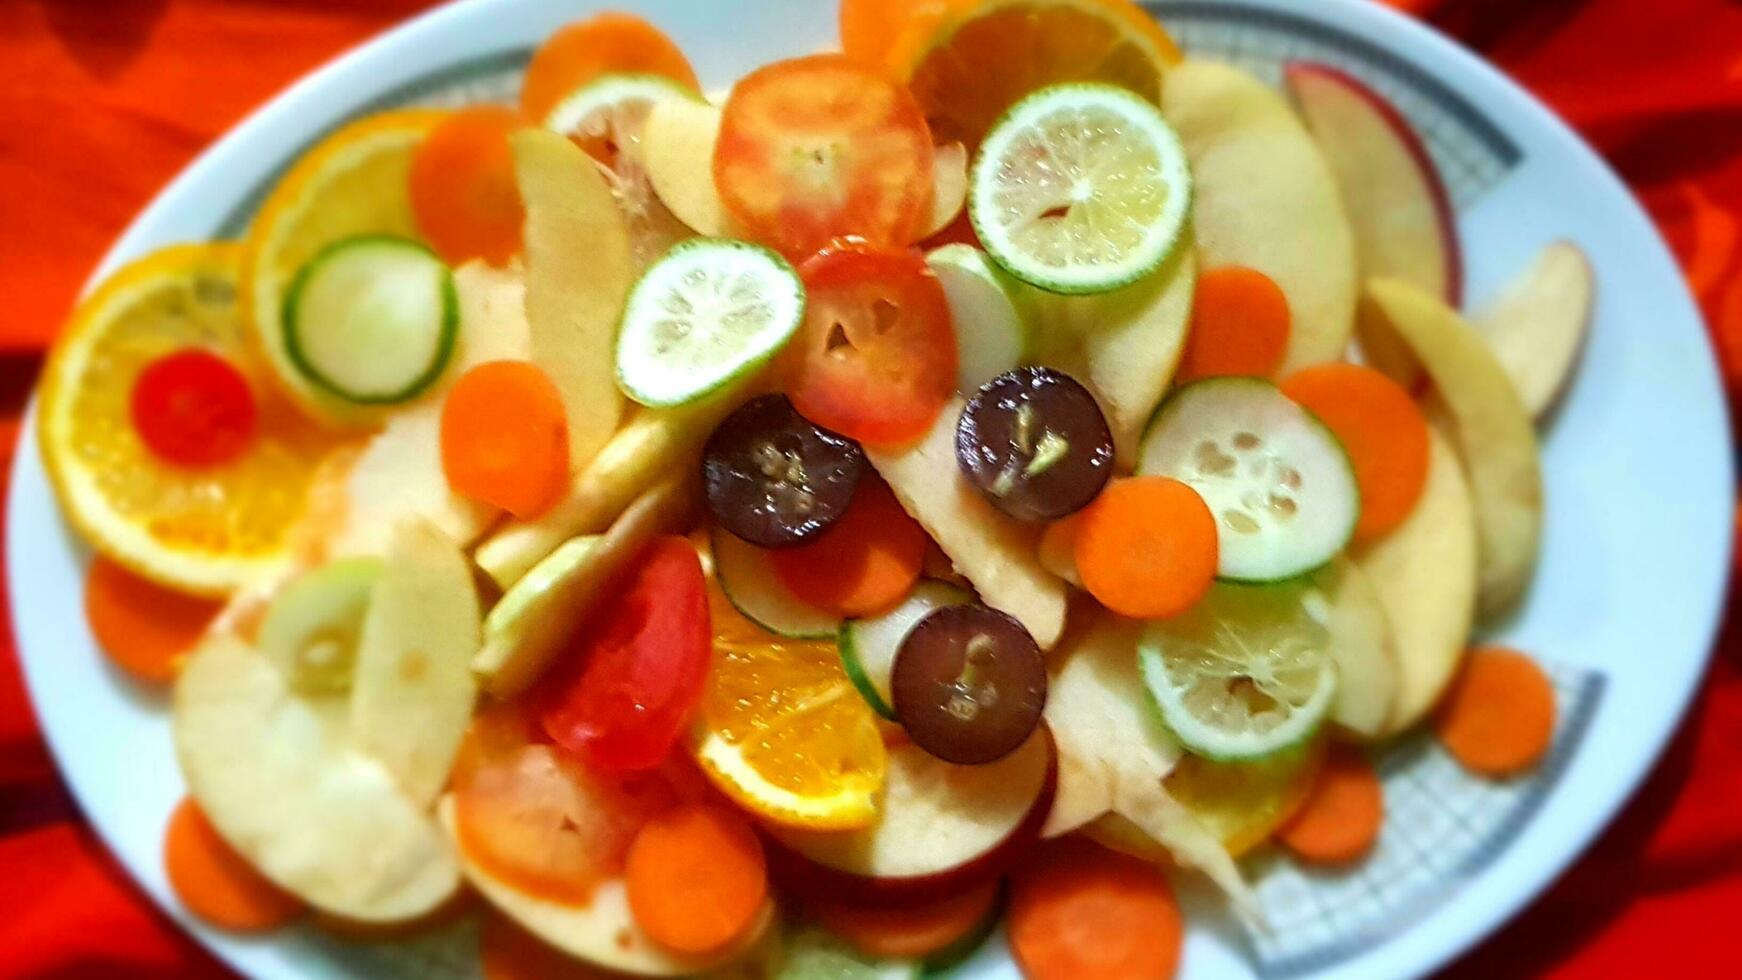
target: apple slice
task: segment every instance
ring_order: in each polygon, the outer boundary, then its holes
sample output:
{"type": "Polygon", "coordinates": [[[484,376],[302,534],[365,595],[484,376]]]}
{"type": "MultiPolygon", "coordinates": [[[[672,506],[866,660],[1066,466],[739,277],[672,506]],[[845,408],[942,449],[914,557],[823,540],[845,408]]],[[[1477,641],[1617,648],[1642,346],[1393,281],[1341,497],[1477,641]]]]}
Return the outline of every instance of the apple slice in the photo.
{"type": "Polygon", "coordinates": [[[661,410],[642,410],[630,418],[592,462],[575,474],[563,499],[537,519],[509,521],[478,547],[475,561],[500,587],[507,589],[536,564],[572,536],[602,532],[620,515],[626,506],[662,476],[675,471],[694,471],[701,445],[722,419],[747,398],[759,382],[751,380],[691,405],[661,410]]]}
{"type": "Polygon", "coordinates": [[[965,766],[942,762],[911,743],[890,747],[884,792],[876,822],[866,829],[844,832],[806,831],[769,827],[778,845],[770,856],[778,875],[799,892],[861,895],[872,901],[917,901],[927,896],[955,893],[999,875],[1036,837],[1050,807],[1053,773],[1051,739],[1041,729],[1012,754],[987,765],[965,766]]]}
{"type": "Polygon", "coordinates": [[[469,562],[453,542],[426,522],[412,520],[396,530],[362,624],[351,691],[349,738],[356,748],[381,762],[413,801],[423,807],[433,803],[445,785],[468,725],[478,690],[470,665],[481,644],[480,609],[469,562]]]}
{"type": "Polygon", "coordinates": [[[1397,689],[1392,711],[1376,735],[1386,738],[1418,723],[1437,702],[1461,660],[1473,625],[1478,577],[1476,516],[1470,490],[1456,455],[1445,437],[1430,427],[1430,461],[1426,484],[1412,514],[1388,535],[1353,552],[1352,558],[1373,588],[1392,630],[1396,653],[1397,689]]]}
{"type": "Polygon", "coordinates": [[[382,430],[369,439],[343,478],[343,490],[324,549],[334,557],[385,555],[392,529],[402,521],[416,517],[432,523],[451,539],[466,545],[479,536],[499,514],[494,508],[465,498],[450,489],[442,466],[440,444],[441,398],[433,398],[391,414],[382,430]]]}
{"type": "Polygon", "coordinates": [[[1344,731],[1364,740],[1379,737],[1393,714],[1399,687],[1397,655],[1391,626],[1376,588],[1357,564],[1342,557],[1318,577],[1319,588],[1328,605],[1324,618],[1339,673],[1338,693],[1329,718],[1344,731]]]}
{"type": "Polygon", "coordinates": [[[558,903],[519,888],[467,857],[459,843],[453,798],[442,797],[436,813],[456,852],[467,881],[496,909],[537,938],[565,954],[606,969],[643,976],[680,976],[720,967],[744,956],[760,944],[776,917],[772,900],[766,905],[759,920],[746,936],[718,953],[706,956],[683,956],[660,947],[637,926],[629,904],[627,886],[622,878],[607,879],[597,886],[588,905],[581,906],[558,903]]]}
{"type": "Polygon", "coordinates": [[[454,895],[461,879],[453,851],[435,823],[398,785],[385,766],[349,746],[340,717],[292,694],[286,679],[264,655],[235,638],[221,635],[209,639],[187,660],[174,691],[172,725],[178,758],[190,792],[226,841],[268,878],[322,911],[370,923],[404,921],[430,913],[454,895]]]}
{"type": "Polygon", "coordinates": [[[1052,648],[1063,629],[1068,589],[1064,583],[1041,567],[1036,552],[1040,530],[1022,524],[997,511],[966,480],[957,464],[955,442],[957,424],[963,405],[959,398],[944,407],[932,429],[917,444],[897,449],[866,447],[866,455],[910,514],[918,521],[990,606],[1013,616],[1026,628],[1043,650],[1052,648]]]}
{"type": "Polygon", "coordinates": [[[1058,296],[1027,287],[1041,322],[1039,361],[1066,372],[1085,384],[1101,403],[1114,438],[1119,466],[1126,470],[1134,468],[1142,432],[1165,394],[1183,352],[1191,316],[1198,264],[1190,241],[1184,241],[1160,269],[1136,283],[1110,293],[1086,296],[1058,296]]]}
{"type": "MultiPolygon", "coordinates": [[[[1286,83],[1335,176],[1353,229],[1358,269],[1363,278],[1390,277],[1408,281],[1458,307],[1462,292],[1462,260],[1455,215],[1444,182],[1425,145],[1398,109],[1365,83],[1335,67],[1309,62],[1291,62],[1284,71],[1286,83]]],[[[1410,387],[1417,369],[1408,349],[1380,323],[1362,322],[1359,326],[1363,351],[1370,361],[1410,387]]]]}
{"type": "Polygon", "coordinates": [[[1202,269],[1244,264],[1270,276],[1287,296],[1292,314],[1292,332],[1279,374],[1343,357],[1352,332],[1358,285],[1354,237],[1329,164],[1284,98],[1252,75],[1223,64],[1189,60],[1169,70],[1162,98],[1163,112],[1187,150],[1194,177],[1194,226],[1202,269]]]}
{"type": "Polygon", "coordinates": [[[1484,620],[1507,610],[1521,598],[1535,569],[1540,543],[1543,497],[1540,453],[1530,416],[1513,384],[1480,334],[1441,300],[1401,280],[1378,279],[1368,283],[1366,314],[1385,321],[1408,345],[1436,386],[1438,398],[1452,422],[1452,440],[1467,472],[1473,495],[1479,539],[1478,613],[1484,620]]]}
{"type": "Polygon", "coordinates": [[[604,535],[577,537],[561,546],[510,587],[490,612],[484,624],[485,642],[472,665],[491,695],[507,699],[529,688],[568,638],[574,635],[620,575],[656,535],[681,529],[695,512],[697,493],[694,473],[677,473],[647,491],[623,512],[604,535]]]}
{"type": "Polygon", "coordinates": [[[446,380],[450,382],[476,365],[497,360],[529,360],[531,351],[531,330],[525,310],[526,273],[518,261],[505,268],[498,268],[480,260],[473,260],[454,270],[454,281],[460,316],[458,343],[446,380]]]}
{"type": "Polygon", "coordinates": [[[1594,302],[1595,278],[1589,259],[1575,243],[1562,241],[1550,244],[1472,322],[1488,342],[1532,417],[1540,420],[1567,382],[1587,332],[1594,302]]]}
{"type": "Polygon", "coordinates": [[[562,397],[566,412],[571,466],[585,467],[616,430],[625,403],[616,383],[614,344],[617,325],[635,273],[627,230],[608,184],[588,155],[565,136],[539,128],[525,128],[510,136],[519,186],[526,210],[524,245],[528,277],[525,299],[533,362],[548,375],[562,397]]]}

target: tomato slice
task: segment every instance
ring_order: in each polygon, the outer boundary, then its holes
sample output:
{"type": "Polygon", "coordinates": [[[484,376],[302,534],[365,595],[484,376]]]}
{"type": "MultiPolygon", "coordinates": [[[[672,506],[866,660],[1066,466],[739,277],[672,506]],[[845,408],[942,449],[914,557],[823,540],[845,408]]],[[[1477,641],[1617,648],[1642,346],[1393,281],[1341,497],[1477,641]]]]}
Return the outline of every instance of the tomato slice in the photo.
{"type": "Polygon", "coordinates": [[[621,875],[629,848],[642,825],[677,801],[664,779],[654,775],[604,777],[590,772],[582,763],[556,747],[531,741],[534,729],[517,704],[488,709],[476,717],[455,766],[453,784],[457,837],[465,854],[501,880],[556,903],[586,905],[599,882],[621,875]]]}
{"type": "Polygon", "coordinates": [[[725,105],[714,161],[715,182],[728,211],[755,236],[797,260],[846,235],[880,244],[906,245],[924,234],[933,186],[934,150],[929,130],[918,104],[902,85],[841,55],[819,55],[771,64],[740,80],[725,105]]]}
{"type": "Polygon", "coordinates": [[[599,770],[616,773],[650,770],[661,765],[682,733],[703,693],[712,655],[712,632],[703,570],[693,545],[683,537],[663,537],[650,546],[623,594],[611,601],[596,627],[582,635],[567,667],[547,681],[542,724],[549,737],[599,770]]]}
{"type": "Polygon", "coordinates": [[[193,468],[211,466],[231,461],[247,448],[256,430],[257,414],[254,395],[242,373],[225,358],[202,349],[184,349],[154,360],[141,372],[131,392],[130,413],[134,429],[150,452],[167,463],[193,468]]]}
{"type": "Polygon", "coordinates": [[[891,445],[909,442],[926,433],[954,393],[958,354],[946,296],[921,255],[914,250],[845,246],[824,251],[803,264],[800,273],[807,291],[806,321],[783,355],[782,366],[787,392],[797,410],[812,422],[865,443],[891,445]]]}

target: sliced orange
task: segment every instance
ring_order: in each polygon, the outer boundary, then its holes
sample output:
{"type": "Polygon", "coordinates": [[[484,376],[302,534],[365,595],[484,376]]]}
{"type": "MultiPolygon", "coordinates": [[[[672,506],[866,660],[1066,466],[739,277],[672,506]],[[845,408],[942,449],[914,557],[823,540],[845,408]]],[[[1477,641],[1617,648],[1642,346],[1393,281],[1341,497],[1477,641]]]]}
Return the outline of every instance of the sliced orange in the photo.
{"type": "Polygon", "coordinates": [[[175,246],[153,253],[114,273],[71,316],[44,370],[37,423],[44,463],[68,519],[91,546],[142,577],[190,593],[218,596],[277,570],[289,556],[292,526],[300,516],[315,468],[334,445],[334,438],[314,427],[274,391],[267,368],[250,349],[237,297],[240,251],[232,244],[175,246]],[[238,458],[220,465],[190,469],[165,464],[150,453],[133,428],[129,403],[139,372],[162,355],[195,347],[224,357],[242,371],[256,397],[257,423],[253,440],[238,458]]]}
{"type": "Polygon", "coordinates": [[[263,353],[280,388],[312,416],[335,425],[364,426],[379,423],[380,412],[348,404],[315,385],[292,362],[286,352],[282,316],[285,294],[301,266],[330,243],[361,234],[384,234],[420,240],[419,226],[411,203],[410,172],[417,149],[447,113],[430,109],[405,109],[365,117],[339,128],[299,159],[271,191],[253,221],[245,245],[242,282],[243,304],[254,341],[263,353]]]}
{"type": "Polygon", "coordinates": [[[786,640],[768,633],[742,617],[716,589],[710,603],[716,637],[711,686],[702,703],[696,729],[696,759],[715,785],[740,805],[771,822],[807,829],[858,829],[873,823],[888,759],[874,713],[845,674],[833,641],[786,640]]]}
{"type": "Polygon", "coordinates": [[[1101,82],[1125,87],[1158,104],[1166,68],[1182,60],[1180,49],[1153,17],[1130,0],[947,0],[947,4],[918,4],[888,51],[887,61],[907,83],[924,110],[936,141],[958,140],[973,148],[1009,106],[1040,87],[1065,82],[1101,82]]]}

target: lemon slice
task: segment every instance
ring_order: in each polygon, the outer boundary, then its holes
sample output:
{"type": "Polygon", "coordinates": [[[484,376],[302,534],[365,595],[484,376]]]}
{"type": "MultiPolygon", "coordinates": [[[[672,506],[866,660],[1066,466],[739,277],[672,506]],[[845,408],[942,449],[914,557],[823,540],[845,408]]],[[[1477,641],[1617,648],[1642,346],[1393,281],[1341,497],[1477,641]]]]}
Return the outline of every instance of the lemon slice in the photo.
{"type": "Polygon", "coordinates": [[[245,583],[276,572],[291,548],[291,529],[301,513],[317,466],[335,443],[274,394],[267,370],[250,349],[236,293],[240,250],[231,244],[174,246],[149,255],[116,272],[82,303],[68,322],[45,368],[37,422],[44,462],[69,521],[92,546],[138,574],[164,585],[200,594],[223,595],[245,583]],[[162,356],[193,347],[224,357],[248,378],[258,405],[253,440],[239,457],[219,465],[194,469],[171,466],[151,454],[133,428],[130,411],[131,392],[142,369],[162,356]]]}
{"type": "Polygon", "coordinates": [[[1167,726],[1192,753],[1220,761],[1258,760],[1301,744],[1317,731],[1330,710],[1337,687],[1337,674],[1327,630],[1309,608],[1319,598],[1309,586],[1289,583],[1265,586],[1217,585],[1195,608],[1173,619],[1149,623],[1138,648],[1142,677],[1167,726]]]}
{"type": "Polygon", "coordinates": [[[792,827],[821,830],[860,829],[873,823],[887,767],[887,755],[875,717],[843,669],[833,641],[788,640],[769,634],[742,617],[716,588],[710,601],[716,636],[713,674],[697,720],[695,756],[712,781],[735,802],[766,820],[792,827]]]}
{"type": "Polygon", "coordinates": [[[328,246],[341,240],[363,235],[386,235],[421,240],[409,196],[409,170],[418,145],[445,115],[437,110],[412,109],[388,112],[360,119],[337,130],[304,155],[272,190],[254,220],[245,247],[242,284],[243,303],[254,340],[264,354],[280,387],[309,414],[330,424],[352,426],[378,423],[381,409],[353,404],[322,388],[296,366],[287,350],[284,322],[285,297],[302,267],[328,246]]]}
{"type": "Polygon", "coordinates": [[[1160,267],[1178,243],[1189,210],[1191,182],[1185,154],[1177,136],[1152,104],[1125,89],[1105,84],[1065,84],[1042,89],[1013,106],[985,138],[971,175],[969,213],[974,227],[989,254],[1014,276],[1050,292],[1073,294],[1104,292],[1129,284],[1160,267]]]}

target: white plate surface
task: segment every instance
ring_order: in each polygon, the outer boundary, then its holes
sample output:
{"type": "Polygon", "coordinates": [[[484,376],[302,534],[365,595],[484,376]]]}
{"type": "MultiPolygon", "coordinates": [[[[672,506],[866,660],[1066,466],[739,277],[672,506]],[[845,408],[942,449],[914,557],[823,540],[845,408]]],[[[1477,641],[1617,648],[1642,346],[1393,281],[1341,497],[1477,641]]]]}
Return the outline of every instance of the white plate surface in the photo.
{"type": "MultiPolygon", "coordinates": [[[[1642,778],[1676,725],[1703,671],[1717,621],[1729,557],[1733,478],[1727,417],[1703,327],[1671,255],[1635,201],[1593,152],[1539,104],[1470,53],[1368,0],[1163,0],[1152,5],[1189,46],[1196,41],[1267,74],[1277,58],[1330,45],[1404,90],[1395,94],[1452,171],[1466,250],[1468,296],[1480,301],[1544,243],[1570,237],[1594,259],[1600,293],[1594,330],[1576,382],[1545,433],[1548,516],[1541,567],[1526,605],[1494,638],[1606,676],[1603,696],[1550,794],[1509,846],[1413,925],[1358,956],[1314,974],[1323,977],[1395,977],[1426,973],[1492,931],[1533,897],[1590,842],[1642,778]],[[1299,41],[1216,49],[1217,23],[1246,20],[1299,41]],[[1460,160],[1458,130],[1487,134],[1470,159],[1460,160]],[[1408,101],[1425,91],[1455,98],[1408,101]],[[1476,113],[1446,112],[1459,101],[1476,113]]],[[[101,836],[148,893],[217,954],[249,976],[377,976],[388,963],[420,973],[468,972],[466,937],[413,953],[346,946],[309,931],[247,941],[205,929],[176,907],[159,864],[160,829],[181,791],[162,699],[133,687],[98,656],[81,612],[81,574],[89,555],[61,521],[28,426],[16,457],[7,516],[12,613],[25,674],[48,740],[77,798],[101,836]]],[[[431,88],[499,90],[528,49],[557,25],[605,5],[589,0],[465,0],[410,22],[301,81],[220,141],[164,191],[115,244],[97,274],[161,244],[231,232],[270,177],[315,136],[363,110],[429,96],[431,88]]],[[[833,45],[835,3],[820,0],[614,0],[664,27],[688,53],[708,89],[716,89],[763,62],[833,45]]],[[[1229,928],[1195,902],[1182,973],[1186,977],[1249,977],[1254,969],[1229,928]]],[[[1014,969],[991,950],[963,972],[974,977],[1014,977],[1014,969]]]]}

